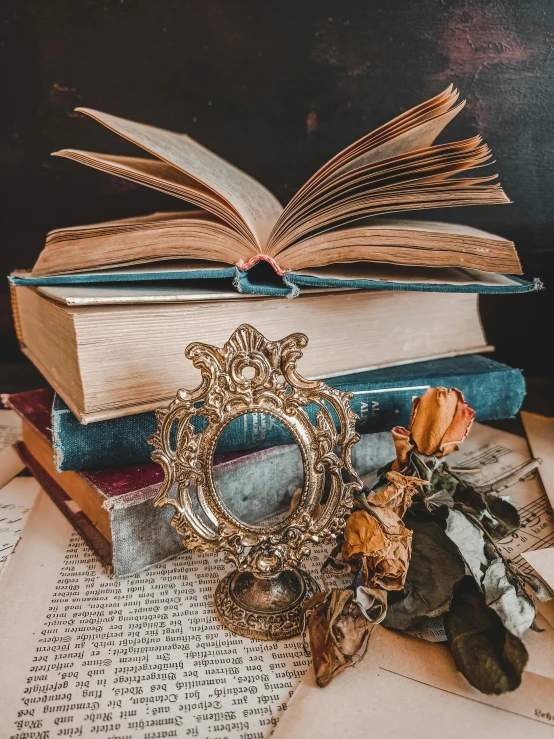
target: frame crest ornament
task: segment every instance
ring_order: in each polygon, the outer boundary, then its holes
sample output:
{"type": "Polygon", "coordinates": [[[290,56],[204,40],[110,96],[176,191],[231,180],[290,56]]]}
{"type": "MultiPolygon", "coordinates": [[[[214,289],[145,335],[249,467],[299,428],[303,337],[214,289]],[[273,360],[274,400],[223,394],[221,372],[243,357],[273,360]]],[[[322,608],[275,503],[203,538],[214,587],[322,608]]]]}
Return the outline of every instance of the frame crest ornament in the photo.
{"type": "Polygon", "coordinates": [[[360,438],[355,429],[356,416],[348,403],[353,394],[329,387],[321,381],[304,379],[295,368],[309,340],[303,333],[292,334],[279,341],[270,341],[249,324],[242,324],[221,349],[207,344],[191,343],[184,353],[201,372],[202,381],[194,391],[180,389],[168,408],[156,410],[158,429],[148,440],[155,447],[151,458],[164,469],[164,480],[155,500],[157,506],[173,505],[175,511],[171,524],[181,536],[186,547],[202,552],[224,552],[226,561],[232,562],[236,568],[219,583],[215,596],[217,616],[232,632],[256,638],[275,639],[293,636],[301,631],[302,602],[320,587],[300,566],[312,543],[333,543],[344,527],[344,519],[353,504],[353,494],[363,486],[352,465],[352,447],[360,438]],[[296,507],[281,521],[253,525],[237,519],[220,498],[213,478],[213,457],[220,436],[227,423],[247,413],[269,414],[285,425],[291,432],[301,451],[304,473],[304,484],[296,507]],[[205,417],[205,428],[196,431],[190,419],[197,416],[205,417]],[[305,407],[316,405],[315,423],[311,422],[305,407]]]}

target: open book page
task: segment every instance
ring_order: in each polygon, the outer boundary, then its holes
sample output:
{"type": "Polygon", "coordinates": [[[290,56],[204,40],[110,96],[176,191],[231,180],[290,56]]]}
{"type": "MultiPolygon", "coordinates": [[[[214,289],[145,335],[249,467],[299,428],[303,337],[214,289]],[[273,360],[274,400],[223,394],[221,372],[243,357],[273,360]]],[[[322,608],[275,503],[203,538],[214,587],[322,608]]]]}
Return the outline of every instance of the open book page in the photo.
{"type": "MultiPolygon", "coordinates": [[[[404,166],[408,173],[422,171],[422,165],[417,163],[420,152],[429,159],[441,155],[447,158],[457,151],[468,158],[468,163],[460,169],[478,165],[479,136],[467,142],[459,142],[441,147],[430,147],[438,135],[464,105],[452,108],[458,97],[451,87],[442,94],[422,105],[415,108],[359,140],[338,154],[318,171],[286,206],[271,235],[269,244],[272,253],[276,253],[283,248],[294,223],[299,221],[302,213],[306,222],[306,210],[324,210],[325,192],[328,199],[343,201],[356,184],[375,189],[380,172],[393,172],[404,166]]],[[[450,176],[458,170],[456,163],[451,161],[449,174],[441,176],[450,176]]],[[[309,222],[301,224],[307,233],[311,228],[309,222]]],[[[343,202],[344,216],[349,215],[347,205],[343,202]]],[[[434,174],[432,169],[427,174],[434,174]]]]}
{"type": "MultiPolygon", "coordinates": [[[[286,702],[311,661],[303,652],[301,638],[280,642],[252,641],[229,633],[217,623],[213,605],[213,591],[228,569],[220,557],[190,552],[119,581],[107,578],[95,557],[46,495],[41,494],[24,530],[21,541],[7,565],[0,589],[0,663],[5,669],[0,670],[0,736],[16,736],[19,732],[40,731],[45,736],[95,736],[176,736],[213,737],[268,736],[286,707],[286,702]]],[[[325,552],[316,546],[306,568],[315,575],[325,552]]]]}
{"type": "Polygon", "coordinates": [[[446,223],[412,220],[368,218],[349,227],[323,231],[288,247],[278,257],[280,266],[285,269],[295,270],[324,266],[328,264],[354,262],[365,262],[368,269],[373,267],[367,263],[387,263],[419,267],[451,267],[470,268],[489,272],[521,274],[522,270],[513,242],[494,236],[483,231],[446,223]]]}
{"type": "Polygon", "coordinates": [[[141,147],[150,153],[175,167],[206,186],[225,199],[237,212],[244,221],[253,236],[253,241],[261,250],[265,245],[270,232],[282,211],[282,207],[274,196],[256,180],[199,144],[187,135],[174,132],[135,122],[86,108],[78,108],[77,111],[88,115],[108,128],[141,147]]]}
{"type": "Polygon", "coordinates": [[[464,105],[453,107],[458,95],[449,88],[442,94],[371,133],[341,152],[320,169],[286,206],[270,236],[268,252],[272,257],[281,254],[292,244],[313,234],[359,218],[398,211],[450,206],[504,203],[509,201],[498,184],[490,184],[496,175],[449,181],[460,172],[481,166],[490,160],[491,152],[478,136],[462,141],[432,147],[433,141],[464,105]]]}

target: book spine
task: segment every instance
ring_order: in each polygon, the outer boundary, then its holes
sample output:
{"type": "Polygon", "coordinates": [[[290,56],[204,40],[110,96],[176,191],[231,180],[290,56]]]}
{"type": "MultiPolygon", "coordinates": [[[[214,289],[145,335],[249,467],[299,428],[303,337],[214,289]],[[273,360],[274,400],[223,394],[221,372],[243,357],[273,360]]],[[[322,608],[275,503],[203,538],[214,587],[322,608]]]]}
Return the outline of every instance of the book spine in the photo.
{"type": "MultiPolygon", "coordinates": [[[[384,382],[361,386],[343,381],[338,383],[329,382],[340,389],[352,392],[351,406],[358,416],[357,429],[360,433],[371,433],[390,430],[395,425],[408,425],[413,398],[422,394],[430,386],[457,387],[463,392],[468,403],[476,410],[476,421],[498,420],[512,417],[519,411],[525,392],[524,380],[521,371],[499,365],[499,370],[441,376],[412,378],[399,384],[384,382]]],[[[52,417],[53,435],[57,466],[60,471],[107,467],[149,461],[152,449],[146,440],[155,431],[157,426],[154,413],[147,413],[83,425],[66,408],[59,410],[54,406],[52,417]]],[[[218,443],[217,453],[254,450],[293,443],[290,432],[276,419],[264,414],[253,413],[240,417],[226,427],[218,443]]],[[[313,422],[317,408],[307,408],[313,422]]]]}
{"type": "Polygon", "coordinates": [[[10,300],[16,336],[20,346],[24,346],[23,334],[19,309],[17,298],[17,292],[13,284],[10,283],[10,300]]]}

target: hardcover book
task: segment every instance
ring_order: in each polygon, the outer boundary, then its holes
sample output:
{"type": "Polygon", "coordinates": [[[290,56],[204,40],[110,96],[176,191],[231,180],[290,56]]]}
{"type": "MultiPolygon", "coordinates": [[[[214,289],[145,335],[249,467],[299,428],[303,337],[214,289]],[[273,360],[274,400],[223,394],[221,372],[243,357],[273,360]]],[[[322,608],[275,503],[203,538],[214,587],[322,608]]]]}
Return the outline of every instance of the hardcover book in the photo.
{"type": "Polygon", "coordinates": [[[397,364],[487,351],[487,345],[478,313],[477,295],[468,293],[342,290],[306,292],[295,300],[247,295],[204,284],[203,288],[189,283],[167,284],[26,287],[12,286],[15,328],[23,350],[81,422],[88,423],[152,410],[169,402],[179,387],[192,389],[200,383],[200,373],[183,353],[190,342],[202,342],[221,347],[241,323],[249,323],[273,341],[295,332],[303,332],[311,339],[299,363],[299,371],[308,378],[330,377],[397,364]]]}
{"type": "MultiPolygon", "coordinates": [[[[477,421],[495,420],[512,417],[519,411],[525,392],[525,382],[521,372],[481,355],[464,356],[398,366],[326,379],[327,384],[344,391],[352,392],[351,407],[358,416],[357,429],[360,433],[386,431],[397,425],[408,426],[413,397],[433,386],[457,387],[463,392],[468,403],[475,409],[477,421]]],[[[142,463],[149,461],[152,449],[146,440],[156,429],[156,420],[153,411],[84,425],[79,422],[59,395],[55,395],[52,408],[52,430],[56,464],[59,471],[109,467],[118,464],[142,463]]],[[[236,419],[225,428],[218,443],[218,451],[224,452],[254,450],[291,443],[290,432],[273,418],[261,414],[249,414],[236,419]]]]}
{"type": "Polygon", "coordinates": [[[300,286],[413,289],[416,284],[428,289],[506,292],[532,289],[532,284],[501,275],[522,273],[513,242],[468,226],[394,217],[406,211],[510,202],[493,174],[472,171],[488,163],[492,154],[479,136],[452,143],[434,145],[435,139],[464,106],[451,86],[442,93],[404,113],[348,146],[321,167],[283,208],[274,195],[252,177],[184,135],[86,108],[76,109],[146,151],[152,158],[121,156],[65,148],[55,154],[183,199],[202,210],[165,213],[52,231],[30,275],[17,275],[28,284],[40,284],[147,278],[141,268],[146,263],[178,260],[178,267],[154,270],[156,279],[233,278],[239,290],[269,294],[298,293],[300,286]],[[274,279],[251,277],[248,272],[262,261],[271,266],[274,279]]]}
{"type": "MultiPolygon", "coordinates": [[[[51,408],[53,393],[48,389],[8,395],[4,402],[23,419],[23,442],[19,452],[30,470],[53,500],[116,577],[126,576],[183,552],[182,539],[169,524],[173,512],[167,507],[154,507],[153,502],[163,479],[163,469],[153,462],[80,472],[68,471],[60,472],[56,469],[51,434],[51,408]]],[[[260,520],[277,512],[290,502],[294,491],[302,485],[303,467],[299,448],[295,445],[268,449],[250,454],[221,455],[215,460],[214,481],[225,488],[226,500],[233,502],[233,512],[246,520],[260,520]]],[[[358,443],[355,448],[354,461],[360,474],[368,474],[389,461],[395,454],[390,433],[371,435],[371,443],[358,443]]]]}

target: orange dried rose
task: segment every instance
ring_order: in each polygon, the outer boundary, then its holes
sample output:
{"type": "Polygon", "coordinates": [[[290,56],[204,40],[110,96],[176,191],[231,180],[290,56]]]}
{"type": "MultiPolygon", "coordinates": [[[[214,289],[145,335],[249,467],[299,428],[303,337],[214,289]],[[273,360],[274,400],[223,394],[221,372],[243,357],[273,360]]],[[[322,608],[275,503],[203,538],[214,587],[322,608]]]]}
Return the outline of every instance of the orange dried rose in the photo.
{"type": "Polygon", "coordinates": [[[386,506],[395,512],[399,518],[402,518],[411,504],[413,496],[418,492],[418,486],[427,485],[426,481],[416,477],[406,476],[394,471],[387,472],[385,476],[388,481],[388,485],[376,492],[373,496],[368,499],[368,503],[374,506],[381,507],[386,506]]]}
{"type": "Polygon", "coordinates": [[[457,444],[462,442],[468,434],[475,416],[475,411],[467,404],[462,393],[455,388],[448,388],[438,387],[429,389],[419,398],[414,399],[412,406],[412,412],[409,426],[412,438],[419,451],[425,455],[445,456],[458,449],[457,444]]]}
{"type": "Polygon", "coordinates": [[[393,436],[397,457],[393,466],[393,470],[402,470],[408,462],[408,454],[414,447],[422,454],[443,457],[457,450],[458,446],[466,437],[474,420],[475,412],[466,402],[462,393],[455,388],[436,387],[428,389],[422,396],[413,400],[409,429],[398,427],[393,428],[393,436]]]}
{"type": "Polygon", "coordinates": [[[403,588],[411,554],[412,531],[406,528],[399,517],[392,509],[385,507],[381,508],[374,506],[374,515],[370,515],[366,510],[356,510],[347,519],[344,534],[344,539],[341,549],[343,559],[354,564],[356,560],[362,560],[363,568],[362,583],[368,587],[381,587],[387,590],[399,590],[403,588]]]}

